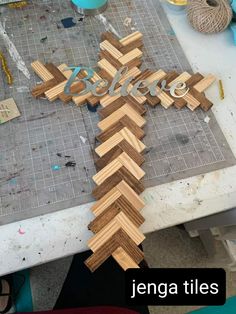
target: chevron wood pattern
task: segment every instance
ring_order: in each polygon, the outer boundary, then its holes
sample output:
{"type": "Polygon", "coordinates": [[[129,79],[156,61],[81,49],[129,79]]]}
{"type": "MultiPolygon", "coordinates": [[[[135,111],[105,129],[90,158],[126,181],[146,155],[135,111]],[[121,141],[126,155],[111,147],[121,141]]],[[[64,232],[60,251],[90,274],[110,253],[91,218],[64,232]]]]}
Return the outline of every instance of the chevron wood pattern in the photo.
{"type": "MultiPolygon", "coordinates": [[[[98,173],[93,177],[96,187],[92,193],[97,202],[90,208],[95,217],[88,227],[94,234],[87,244],[93,253],[85,262],[89,269],[93,272],[105,261],[112,256],[123,269],[138,268],[144,257],[143,253],[138,246],[144,241],[145,237],[138,228],[145,222],[141,212],[145,205],[140,195],[145,190],[141,179],[146,175],[141,167],[145,160],[142,154],[146,148],[142,141],[145,134],[143,129],[146,123],[145,114],[147,110],[144,106],[145,102],[153,107],[160,105],[167,109],[172,106],[180,109],[186,106],[191,110],[201,108],[207,112],[213,104],[204,96],[204,92],[216,79],[211,75],[204,77],[200,73],[192,74],[185,72],[179,74],[173,71],[167,73],[162,70],[155,71],[147,70],[141,71],[139,68],[142,63],[143,35],[137,31],[120,40],[108,32],[102,34],[98,65],[99,71],[95,72],[90,82],[96,84],[96,91],[100,96],[96,96],[89,92],[84,95],[72,96],[64,93],[65,86],[73,71],[67,69],[67,64],[62,64],[57,67],[52,64],[43,64],[38,60],[32,63],[32,67],[36,74],[42,79],[43,83],[35,87],[32,91],[33,97],[46,97],[50,102],[59,98],[65,103],[72,101],[78,106],[88,103],[92,106],[100,104],[102,108],[98,113],[101,119],[98,125],[100,132],[95,138],[100,142],[95,151],[99,158],[95,163],[98,173]],[[98,85],[100,79],[106,80],[111,84],[120,68],[127,65],[127,73],[117,80],[115,87],[115,95],[111,96],[107,91],[107,87],[98,85]],[[182,98],[173,97],[170,88],[178,82],[186,83],[188,91],[182,98]],[[128,91],[127,96],[120,95],[123,88],[128,91]],[[150,85],[157,95],[152,96],[150,92],[150,85]],[[138,92],[134,95],[132,91],[136,88],[138,92]],[[162,80],[166,82],[163,90],[162,80]]],[[[82,82],[74,82],[71,87],[71,93],[75,94],[81,92],[85,86],[82,82]]],[[[86,70],[77,75],[81,79],[87,76],[86,70]]],[[[183,91],[176,90],[177,96],[183,95],[183,91]]]]}

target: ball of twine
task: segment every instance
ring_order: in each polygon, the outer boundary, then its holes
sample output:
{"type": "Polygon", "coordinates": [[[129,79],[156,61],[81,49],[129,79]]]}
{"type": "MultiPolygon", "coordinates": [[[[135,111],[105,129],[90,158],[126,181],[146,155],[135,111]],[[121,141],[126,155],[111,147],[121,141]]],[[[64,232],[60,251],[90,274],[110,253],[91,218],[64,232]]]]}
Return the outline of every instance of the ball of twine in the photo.
{"type": "Polygon", "coordinates": [[[225,30],[231,21],[233,16],[232,10],[229,4],[229,0],[189,0],[188,2],[187,13],[188,19],[191,25],[198,31],[204,33],[216,33],[225,30]]]}

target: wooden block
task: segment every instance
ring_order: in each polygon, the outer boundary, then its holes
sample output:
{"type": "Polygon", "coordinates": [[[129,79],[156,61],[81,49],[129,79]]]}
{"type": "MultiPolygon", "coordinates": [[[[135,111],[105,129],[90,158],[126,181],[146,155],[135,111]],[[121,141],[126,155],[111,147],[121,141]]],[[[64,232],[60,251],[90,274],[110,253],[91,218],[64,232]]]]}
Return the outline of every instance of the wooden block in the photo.
{"type": "Polygon", "coordinates": [[[160,98],[156,96],[152,96],[149,94],[148,94],[145,96],[147,100],[147,103],[152,107],[154,107],[161,102],[160,98]]]}
{"type": "Polygon", "coordinates": [[[51,80],[45,82],[41,84],[35,86],[31,92],[32,96],[36,98],[42,97],[45,96],[45,92],[50,89],[57,85],[57,81],[55,79],[51,79],[51,80]]]}
{"type": "Polygon", "coordinates": [[[141,194],[144,190],[142,183],[141,183],[128,171],[126,167],[121,167],[115,174],[107,178],[102,184],[98,186],[93,190],[92,194],[96,199],[100,199],[101,198],[105,195],[113,188],[119,183],[123,180],[138,194],[141,194]]]}
{"type": "MultiPolygon", "coordinates": [[[[92,206],[91,210],[96,217],[100,215],[104,210],[110,206],[122,195],[120,191],[119,191],[116,187],[112,189],[104,196],[92,206]]],[[[136,209],[138,209],[137,207],[136,209]]]]}
{"type": "MultiPolygon", "coordinates": [[[[213,105],[213,103],[207,99],[203,93],[199,93],[195,88],[191,88],[190,92],[194,98],[198,100],[202,109],[205,111],[208,111],[213,105]]],[[[190,106],[191,111],[196,109],[196,107],[191,108],[190,106]]]]}
{"type": "Polygon", "coordinates": [[[93,252],[95,252],[114,235],[117,231],[121,229],[133,240],[136,245],[138,245],[144,241],[145,237],[139,230],[127,217],[123,212],[120,212],[115,218],[100,231],[88,241],[88,245],[93,252]]]}
{"type": "Polygon", "coordinates": [[[124,269],[128,267],[128,265],[139,264],[144,258],[144,254],[128,236],[122,229],[118,231],[94,253],[85,261],[86,266],[93,272],[101,265],[106,261],[111,254],[116,253],[115,258],[119,259],[119,263],[121,267],[125,267],[124,269]],[[117,249],[121,247],[128,256],[130,256],[130,259],[133,260],[133,264],[131,264],[129,260],[126,259],[125,261],[121,260],[123,258],[120,254],[120,251],[117,252],[117,249]]]}
{"type": "Polygon", "coordinates": [[[177,83],[178,82],[183,82],[183,83],[190,79],[191,77],[191,76],[188,72],[184,72],[181,74],[176,78],[168,84],[169,86],[170,87],[177,83]]]}
{"type": "Polygon", "coordinates": [[[99,68],[106,71],[113,79],[117,72],[117,70],[108,60],[104,59],[101,59],[103,60],[100,60],[97,64],[99,68]]]}
{"type": "MultiPolygon", "coordinates": [[[[127,95],[129,96],[124,96],[122,97],[126,102],[127,103],[135,110],[141,115],[144,115],[147,111],[148,110],[144,107],[143,103],[138,102],[132,95],[127,95]]],[[[146,96],[145,97],[146,99],[146,96]]],[[[145,101],[146,103],[146,100],[145,101]]]]}
{"type": "Polygon", "coordinates": [[[121,97],[120,91],[120,87],[116,89],[115,92],[118,95],[112,96],[111,96],[108,94],[101,98],[100,103],[102,107],[106,107],[121,97]]]}
{"type": "Polygon", "coordinates": [[[64,92],[60,94],[59,95],[60,100],[61,100],[65,103],[66,103],[72,100],[73,96],[74,98],[73,94],[78,94],[84,90],[84,84],[82,82],[78,82],[73,84],[72,85],[70,88],[71,95],[65,94],[64,92]]]}
{"type": "Polygon", "coordinates": [[[101,78],[107,80],[110,84],[112,82],[113,78],[113,77],[108,74],[104,69],[99,69],[98,73],[101,78]]]}
{"type": "Polygon", "coordinates": [[[58,66],[58,68],[66,78],[67,79],[69,79],[71,76],[73,72],[71,71],[73,70],[68,69],[67,70],[68,66],[67,64],[62,64],[58,66]]]}
{"type": "Polygon", "coordinates": [[[158,71],[152,74],[148,77],[147,76],[146,81],[150,84],[154,82],[155,81],[157,81],[163,79],[164,76],[165,78],[166,74],[163,70],[158,70],[158,71]]]}
{"type": "Polygon", "coordinates": [[[100,156],[98,157],[102,157],[112,149],[116,146],[121,143],[121,141],[125,139],[138,153],[141,153],[146,147],[128,128],[124,127],[123,129],[114,135],[105,142],[98,146],[95,150],[95,152],[100,156]]]}
{"type": "Polygon", "coordinates": [[[122,85],[124,84],[126,80],[132,77],[135,79],[135,78],[141,74],[141,70],[139,68],[135,67],[131,68],[130,70],[128,70],[127,74],[123,76],[121,80],[118,82],[122,85]]]}
{"type": "Polygon", "coordinates": [[[117,201],[105,210],[105,211],[89,224],[88,229],[92,231],[93,233],[97,233],[100,231],[112,220],[121,212],[125,213],[125,214],[136,227],[140,227],[144,222],[145,221],[144,217],[140,214],[140,212],[135,209],[129,201],[124,198],[120,197],[117,201]],[[118,201],[121,200],[121,202],[118,201]]]}
{"type": "Polygon", "coordinates": [[[110,32],[106,32],[101,35],[101,40],[103,41],[107,40],[109,42],[115,47],[119,50],[124,46],[120,43],[119,39],[112,33],[110,32]]]}
{"type": "Polygon", "coordinates": [[[125,181],[123,181],[117,185],[117,189],[121,194],[122,195],[138,210],[140,210],[144,208],[145,207],[145,203],[143,201],[125,181]]]}
{"type": "Polygon", "coordinates": [[[126,152],[122,153],[117,159],[137,180],[141,180],[145,175],[145,173],[135,162],[126,152]]]}
{"type": "Polygon", "coordinates": [[[95,175],[93,176],[93,180],[97,185],[101,185],[105,180],[113,175],[123,166],[138,180],[141,180],[145,174],[145,172],[134,162],[132,158],[131,158],[124,152],[120,155],[101,170],[95,175]]]}
{"type": "Polygon", "coordinates": [[[187,87],[191,88],[192,87],[202,80],[203,79],[205,78],[199,73],[196,73],[194,74],[185,82],[187,86],[187,87]]]}
{"type": "Polygon", "coordinates": [[[144,80],[145,80],[153,74],[153,71],[152,71],[148,69],[145,70],[139,74],[140,75],[136,77],[132,83],[133,85],[139,81],[144,80]]]}
{"type": "Polygon", "coordinates": [[[97,217],[105,210],[115,202],[122,196],[126,198],[132,205],[134,207],[139,211],[144,208],[145,205],[143,201],[135,191],[123,180],[123,181],[118,184],[117,186],[112,189],[105,195],[94,204],[91,209],[94,215],[97,217]]]}
{"type": "Polygon", "coordinates": [[[125,251],[135,262],[135,263],[140,264],[140,263],[144,258],[144,254],[137,246],[132,239],[125,231],[121,229],[116,235],[117,242],[120,243],[120,247],[122,247],[125,251]]]}
{"type": "Polygon", "coordinates": [[[103,120],[98,123],[98,127],[103,131],[107,130],[109,128],[113,125],[117,123],[120,119],[126,115],[127,116],[141,128],[146,124],[146,120],[134,110],[132,108],[129,104],[126,104],[114,112],[109,116],[103,120]]]}
{"type": "Polygon", "coordinates": [[[109,41],[106,40],[101,43],[100,42],[100,46],[101,50],[105,50],[105,51],[109,52],[109,53],[113,58],[118,59],[122,57],[123,57],[123,55],[116,47],[112,45],[109,41]]]}
{"type": "Polygon", "coordinates": [[[120,133],[117,133],[114,135],[105,142],[97,147],[95,150],[96,153],[101,157],[102,157],[107,153],[113,148],[121,142],[124,138],[120,133]]]}
{"type": "Polygon", "coordinates": [[[119,133],[123,138],[124,139],[138,152],[140,153],[147,147],[138,139],[137,138],[127,127],[124,127],[119,133]]]}
{"type": "Polygon", "coordinates": [[[125,97],[121,97],[119,98],[113,102],[108,106],[103,108],[98,111],[99,115],[102,119],[104,119],[109,116],[115,111],[122,107],[126,102],[124,98],[125,97]]]}
{"type": "Polygon", "coordinates": [[[110,138],[112,136],[121,130],[125,127],[127,127],[137,138],[141,140],[145,135],[144,131],[126,115],[120,119],[117,123],[113,125],[105,131],[97,135],[96,137],[100,142],[104,142],[110,138]]]}
{"type": "Polygon", "coordinates": [[[143,97],[141,93],[137,93],[137,96],[132,94],[132,90],[133,86],[132,84],[129,84],[127,90],[130,94],[129,96],[130,96],[137,102],[141,105],[145,104],[146,100],[146,98],[144,95],[143,97]]]}
{"type": "Polygon", "coordinates": [[[119,247],[112,255],[113,257],[116,261],[123,269],[125,271],[129,269],[136,269],[140,268],[133,260],[124,250],[123,248],[119,247]]]}
{"type": "Polygon", "coordinates": [[[92,92],[88,92],[87,94],[79,96],[76,96],[72,97],[73,102],[78,106],[85,104],[87,100],[88,99],[92,96],[92,92]]]}
{"type": "Polygon", "coordinates": [[[100,59],[102,59],[100,60],[105,59],[113,66],[118,70],[122,67],[122,64],[116,59],[110,55],[108,51],[100,51],[99,56],[100,59]]]}
{"type": "Polygon", "coordinates": [[[49,81],[55,78],[53,76],[41,62],[37,60],[38,61],[36,61],[32,63],[31,62],[31,66],[35,73],[45,82],[49,81]]]}
{"type": "Polygon", "coordinates": [[[85,261],[85,265],[89,268],[91,272],[93,272],[97,270],[112,254],[112,253],[116,251],[116,249],[120,247],[120,244],[118,243],[116,238],[114,234],[114,237],[112,237],[105,242],[102,246],[85,261]]]}
{"type": "Polygon", "coordinates": [[[101,170],[95,175],[93,176],[93,180],[97,185],[101,185],[105,180],[114,174],[122,167],[122,163],[117,159],[114,160],[101,170]]]}
{"type": "Polygon", "coordinates": [[[128,63],[137,58],[141,58],[143,54],[142,51],[137,48],[134,49],[126,54],[127,55],[124,55],[118,59],[121,64],[124,65],[128,64],[128,63]]]}
{"type": "Polygon", "coordinates": [[[126,46],[138,40],[141,40],[143,37],[142,33],[141,33],[137,31],[121,39],[120,42],[123,46],[126,46]]]}
{"type": "Polygon", "coordinates": [[[128,69],[132,69],[133,67],[137,67],[139,68],[142,64],[142,60],[140,58],[137,58],[133,59],[126,64],[124,65],[128,67],[128,69]]]}
{"type": "Polygon", "coordinates": [[[201,93],[202,92],[203,92],[208,88],[214,83],[216,79],[215,76],[211,75],[207,75],[204,79],[195,85],[194,87],[197,91],[201,93]]]}
{"type": "Polygon", "coordinates": [[[63,75],[63,74],[54,64],[50,63],[46,64],[45,65],[46,69],[52,74],[54,78],[57,82],[58,83],[60,83],[68,79],[63,75]]]}
{"type": "Polygon", "coordinates": [[[143,47],[143,41],[141,40],[137,40],[133,42],[132,43],[122,47],[121,49],[120,47],[120,52],[124,54],[126,54],[132,50],[136,48],[140,49],[141,51],[143,47]]]}
{"type": "Polygon", "coordinates": [[[64,89],[66,85],[66,81],[63,82],[57,85],[49,90],[45,92],[45,95],[50,102],[54,101],[58,98],[60,94],[64,92],[64,89]]]}
{"type": "Polygon", "coordinates": [[[106,154],[101,158],[96,161],[96,166],[99,170],[103,168],[109,163],[115,159],[123,152],[126,152],[140,167],[144,162],[145,160],[143,156],[136,151],[126,140],[124,140],[121,142],[106,154]]]}

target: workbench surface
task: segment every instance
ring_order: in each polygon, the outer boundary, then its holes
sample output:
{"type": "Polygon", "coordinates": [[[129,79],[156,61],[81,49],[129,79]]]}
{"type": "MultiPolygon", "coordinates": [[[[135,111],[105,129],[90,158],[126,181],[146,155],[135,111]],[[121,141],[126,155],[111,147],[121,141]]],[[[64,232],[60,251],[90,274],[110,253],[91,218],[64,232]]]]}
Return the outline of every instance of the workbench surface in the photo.
{"type": "MultiPolygon", "coordinates": [[[[11,224],[0,227],[0,241],[1,245],[0,256],[0,275],[48,262],[52,260],[77,253],[87,249],[87,240],[92,236],[86,227],[93,218],[90,211],[91,203],[81,206],[11,224]]],[[[142,228],[145,233],[155,231],[230,209],[236,205],[236,166],[202,175],[161,185],[146,190],[143,196],[147,205],[143,211],[146,221],[142,228]]],[[[236,78],[236,69],[234,65],[235,53],[236,48],[233,44],[233,36],[229,30],[221,34],[210,36],[205,36],[196,32],[188,25],[185,15],[166,10],[173,28],[183,48],[194,71],[199,71],[203,73],[213,73],[223,81],[226,96],[224,101],[220,101],[216,84],[206,93],[215,105],[213,111],[222,130],[234,154],[236,155],[236,90],[234,85],[236,78]]]]}

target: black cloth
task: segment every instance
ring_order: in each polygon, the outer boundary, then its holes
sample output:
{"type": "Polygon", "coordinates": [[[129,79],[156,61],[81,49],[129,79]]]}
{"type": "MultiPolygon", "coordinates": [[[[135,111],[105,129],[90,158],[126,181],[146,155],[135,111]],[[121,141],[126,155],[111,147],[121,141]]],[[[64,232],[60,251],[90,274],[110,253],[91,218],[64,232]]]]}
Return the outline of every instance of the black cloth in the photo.
{"type": "Polygon", "coordinates": [[[84,262],[92,253],[89,251],[87,252],[81,253],[74,256],[71,266],[64,284],[54,309],[62,309],[86,307],[109,306],[125,308],[133,310],[141,314],[149,314],[148,308],[145,306],[127,306],[125,299],[125,273],[112,258],[108,259],[102,266],[93,273],[87,268],[84,262]]]}

